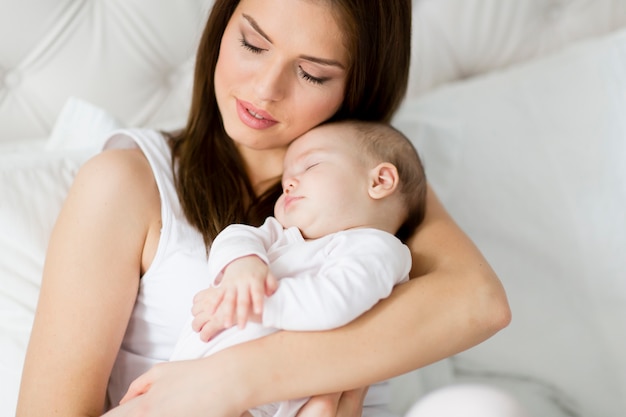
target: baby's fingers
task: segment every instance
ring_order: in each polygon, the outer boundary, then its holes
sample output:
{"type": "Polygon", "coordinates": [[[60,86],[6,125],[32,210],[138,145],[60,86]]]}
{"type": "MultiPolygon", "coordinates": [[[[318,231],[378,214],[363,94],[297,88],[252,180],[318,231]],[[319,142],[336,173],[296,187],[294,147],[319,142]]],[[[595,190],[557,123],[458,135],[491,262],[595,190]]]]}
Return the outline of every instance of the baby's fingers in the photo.
{"type": "Polygon", "coordinates": [[[267,285],[272,277],[272,275],[268,274],[264,281],[255,281],[251,287],[250,294],[252,305],[251,307],[254,314],[257,316],[261,315],[263,311],[264,305],[265,296],[267,295],[268,289],[267,285]]]}
{"type": "Polygon", "coordinates": [[[269,297],[270,296],[274,294],[278,288],[278,281],[274,275],[270,272],[269,272],[266,279],[265,284],[265,295],[269,297]]]}
{"type": "Polygon", "coordinates": [[[199,336],[201,341],[207,342],[216,336],[220,333],[225,330],[223,323],[219,320],[210,319],[205,322],[199,332],[199,336]]]}
{"type": "Polygon", "coordinates": [[[251,292],[252,307],[254,314],[258,315],[262,314],[263,310],[264,300],[265,296],[264,289],[262,288],[257,289],[259,290],[255,289],[251,292]]]}
{"type": "Polygon", "coordinates": [[[209,288],[199,291],[194,297],[193,301],[192,314],[195,316],[200,313],[204,311],[208,312],[210,314],[214,314],[217,310],[222,302],[224,297],[224,290],[220,288],[209,288]]]}
{"type": "Polygon", "coordinates": [[[213,314],[211,314],[205,311],[202,311],[194,316],[191,325],[193,330],[197,332],[200,332],[205,325],[213,318],[213,314]]]}
{"type": "Polygon", "coordinates": [[[229,328],[233,326],[235,322],[235,318],[236,308],[235,303],[237,303],[237,291],[234,289],[230,289],[224,293],[223,299],[216,313],[222,320],[224,328],[229,328]]]}
{"type": "Polygon", "coordinates": [[[251,305],[251,298],[252,295],[249,287],[246,286],[239,289],[237,296],[237,321],[239,328],[244,328],[247,322],[251,305]]]}

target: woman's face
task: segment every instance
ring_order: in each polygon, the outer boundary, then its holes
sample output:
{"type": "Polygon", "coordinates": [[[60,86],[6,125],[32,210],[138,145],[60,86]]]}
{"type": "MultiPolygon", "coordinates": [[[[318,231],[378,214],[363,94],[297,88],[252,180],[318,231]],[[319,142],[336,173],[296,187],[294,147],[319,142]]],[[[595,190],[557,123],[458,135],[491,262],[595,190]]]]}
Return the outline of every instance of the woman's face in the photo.
{"type": "Polygon", "coordinates": [[[331,117],[339,108],[344,98],[348,60],[348,55],[343,43],[342,34],[331,12],[329,3],[325,1],[295,0],[241,0],[229,22],[223,36],[215,74],[215,93],[227,134],[240,146],[256,150],[281,149],[306,131],[331,117]]]}

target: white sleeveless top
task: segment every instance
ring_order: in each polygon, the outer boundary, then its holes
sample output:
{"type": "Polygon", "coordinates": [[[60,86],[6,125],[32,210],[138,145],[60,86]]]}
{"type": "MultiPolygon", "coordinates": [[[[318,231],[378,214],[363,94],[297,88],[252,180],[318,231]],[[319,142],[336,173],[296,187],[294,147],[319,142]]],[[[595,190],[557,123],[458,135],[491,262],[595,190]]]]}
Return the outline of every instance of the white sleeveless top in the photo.
{"type": "MultiPolygon", "coordinates": [[[[110,378],[108,389],[109,404],[117,405],[132,381],[157,363],[167,361],[171,355],[183,327],[189,323],[189,314],[193,297],[199,291],[210,285],[206,253],[202,235],[188,223],[183,213],[174,184],[171,160],[171,150],[161,133],[153,130],[131,129],[114,132],[103,149],[140,148],[148,160],[153,172],[161,198],[161,212],[162,228],[157,250],[152,263],[141,279],[136,303],[110,378]]],[[[376,405],[387,404],[389,399],[388,383],[384,382],[370,387],[365,404],[376,405]]]]}
{"type": "Polygon", "coordinates": [[[201,234],[188,223],[182,211],[174,185],[170,149],[166,141],[160,133],[152,130],[126,130],[115,132],[105,145],[105,149],[140,147],[151,165],[161,198],[161,233],[156,253],[152,263],[141,279],[136,303],[110,378],[108,390],[110,404],[116,405],[134,379],[151,368],[154,364],[165,361],[169,358],[182,328],[188,321],[193,295],[209,285],[206,251],[201,234]]]}

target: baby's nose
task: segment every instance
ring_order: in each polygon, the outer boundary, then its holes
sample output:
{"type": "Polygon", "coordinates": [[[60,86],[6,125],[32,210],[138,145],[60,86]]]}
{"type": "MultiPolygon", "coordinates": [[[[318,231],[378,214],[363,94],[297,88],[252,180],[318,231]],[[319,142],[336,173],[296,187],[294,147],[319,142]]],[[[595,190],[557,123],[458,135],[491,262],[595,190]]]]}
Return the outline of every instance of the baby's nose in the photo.
{"type": "Polygon", "coordinates": [[[292,179],[287,179],[283,181],[283,189],[284,193],[288,194],[290,192],[295,188],[295,181],[292,179]]]}

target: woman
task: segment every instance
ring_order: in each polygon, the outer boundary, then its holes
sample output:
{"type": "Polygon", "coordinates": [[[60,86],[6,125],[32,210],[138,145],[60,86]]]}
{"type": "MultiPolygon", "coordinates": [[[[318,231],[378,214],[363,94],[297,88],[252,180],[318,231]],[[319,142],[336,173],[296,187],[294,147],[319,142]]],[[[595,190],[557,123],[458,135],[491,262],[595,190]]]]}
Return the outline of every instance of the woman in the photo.
{"type": "Polygon", "coordinates": [[[301,416],[352,416],[359,412],[365,389],[356,389],[431,363],[480,343],[508,324],[510,313],[502,286],[480,253],[449,217],[430,189],[424,222],[410,241],[413,257],[412,280],[352,324],[333,331],[316,333],[281,332],[198,360],[151,365],[168,359],[195,292],[206,285],[206,253],[214,236],[230,222],[260,223],[270,213],[278,193],[284,151],[291,140],[325,120],[349,118],[389,121],[406,90],[410,50],[410,0],[328,1],[290,0],[217,0],[199,46],[192,106],[187,127],[167,140],[155,132],[129,132],[112,138],[108,150],[89,161],[78,174],[51,237],[38,308],[26,360],[17,416],[99,416],[104,408],[107,389],[113,406],[131,380],[151,368],[135,385],[144,394],[113,410],[111,415],[237,416],[254,405],[317,394],[301,411],[301,416]]]}

